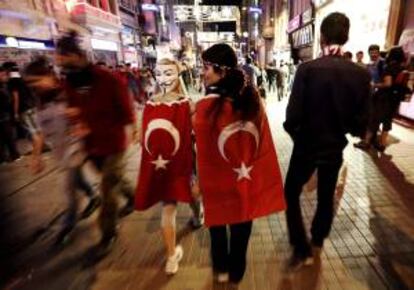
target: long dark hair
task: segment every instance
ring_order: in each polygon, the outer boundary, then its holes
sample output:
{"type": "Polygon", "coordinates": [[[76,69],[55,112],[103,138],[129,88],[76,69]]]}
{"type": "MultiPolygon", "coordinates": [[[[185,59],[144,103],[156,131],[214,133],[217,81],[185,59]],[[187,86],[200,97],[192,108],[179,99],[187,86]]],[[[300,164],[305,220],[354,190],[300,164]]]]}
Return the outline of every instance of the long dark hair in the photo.
{"type": "Polygon", "coordinates": [[[404,51],[402,47],[401,46],[397,46],[392,48],[391,48],[387,55],[386,60],[386,62],[388,65],[393,64],[399,64],[397,65],[405,64],[406,60],[406,56],[404,51]]]}
{"type": "Polygon", "coordinates": [[[220,112],[225,99],[231,99],[233,108],[236,112],[240,114],[240,119],[244,121],[255,119],[260,115],[261,111],[260,97],[257,91],[253,86],[247,85],[243,71],[238,68],[236,55],[233,49],[228,44],[216,44],[203,52],[202,57],[203,61],[212,65],[215,72],[218,73],[224,73],[224,77],[219,80],[219,82],[207,88],[207,92],[215,92],[220,96],[216,106],[214,109],[216,115],[220,112]]]}

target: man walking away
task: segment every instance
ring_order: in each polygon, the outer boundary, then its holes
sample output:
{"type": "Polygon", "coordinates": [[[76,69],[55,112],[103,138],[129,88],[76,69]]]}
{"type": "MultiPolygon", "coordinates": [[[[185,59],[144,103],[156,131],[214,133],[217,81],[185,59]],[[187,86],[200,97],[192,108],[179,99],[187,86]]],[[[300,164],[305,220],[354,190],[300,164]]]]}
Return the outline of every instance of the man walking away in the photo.
{"type": "Polygon", "coordinates": [[[325,18],[321,25],[321,43],[323,54],[321,58],[302,64],[298,69],[287,109],[284,127],[293,140],[294,146],[286,179],[285,188],[285,196],[287,203],[287,209],[286,213],[289,236],[289,241],[293,248],[293,254],[288,265],[290,269],[294,270],[304,265],[308,265],[313,262],[311,244],[316,249],[320,249],[330,232],[334,213],[333,206],[335,189],[339,171],[343,161],[343,151],[347,143],[346,134],[358,135],[365,131],[366,123],[366,101],[368,97],[370,88],[370,77],[368,72],[355,64],[344,59],[341,52],[342,46],[347,42],[350,25],[349,19],[342,13],[332,13],[325,18]],[[316,213],[313,220],[311,230],[312,237],[310,245],[305,232],[300,205],[300,197],[303,185],[307,182],[316,169],[318,176],[317,194],[318,198],[316,213]]]}
{"type": "Polygon", "coordinates": [[[273,91],[276,91],[276,68],[271,64],[273,63],[269,63],[266,68],[266,72],[268,84],[268,89],[269,93],[273,91]]]}
{"type": "Polygon", "coordinates": [[[248,83],[254,86],[256,85],[256,72],[254,67],[252,63],[252,59],[248,56],[246,56],[245,63],[242,67],[242,69],[244,72],[246,76],[247,80],[248,83]]]}

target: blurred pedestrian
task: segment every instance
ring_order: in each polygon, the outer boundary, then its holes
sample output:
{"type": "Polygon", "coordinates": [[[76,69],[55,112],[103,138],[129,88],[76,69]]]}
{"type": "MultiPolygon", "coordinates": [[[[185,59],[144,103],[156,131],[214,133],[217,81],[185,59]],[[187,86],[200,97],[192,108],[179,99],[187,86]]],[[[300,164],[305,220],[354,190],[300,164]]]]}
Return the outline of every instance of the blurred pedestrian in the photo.
{"type": "Polygon", "coordinates": [[[34,174],[41,172],[44,168],[43,160],[41,154],[46,141],[50,145],[56,159],[57,164],[65,171],[65,190],[69,202],[69,206],[65,220],[64,228],[58,236],[56,243],[60,244],[66,241],[77,222],[78,199],[76,193],[78,189],[83,191],[90,201],[87,206],[81,214],[80,218],[87,218],[99,207],[101,200],[92,187],[84,177],[82,171],[82,166],[85,162],[86,156],[83,150],[83,146],[82,135],[86,134],[88,130],[83,124],[70,124],[66,115],[66,111],[68,110],[66,98],[59,80],[44,58],[40,58],[30,63],[25,69],[25,81],[32,88],[36,98],[36,120],[38,131],[33,132],[33,147],[31,163],[31,168],[34,174]],[[71,130],[76,127],[76,131],[71,130]]]}
{"type": "Polygon", "coordinates": [[[356,64],[362,67],[362,68],[366,68],[366,64],[363,61],[364,55],[363,51],[358,51],[356,55],[356,60],[357,58],[356,64]]]}
{"type": "Polygon", "coordinates": [[[19,159],[20,155],[17,149],[14,136],[13,125],[13,111],[12,100],[7,86],[9,77],[8,76],[8,71],[2,67],[0,67],[0,163],[7,161],[14,161],[19,159]]]}
{"type": "Polygon", "coordinates": [[[244,71],[246,78],[247,83],[252,85],[255,86],[256,84],[257,79],[256,78],[256,71],[254,66],[252,62],[252,59],[248,56],[247,55],[245,59],[245,63],[242,67],[243,72],[244,71]]]}
{"type": "MultiPolygon", "coordinates": [[[[379,92],[379,88],[376,86],[381,83],[385,68],[385,60],[381,57],[380,52],[380,46],[376,44],[369,45],[368,52],[370,57],[370,61],[366,66],[370,74],[371,78],[371,93],[369,97],[369,109],[368,114],[369,124],[373,125],[375,122],[374,117],[375,119],[375,107],[378,107],[376,103],[379,99],[377,95],[379,92]]],[[[361,149],[366,150],[376,143],[377,139],[377,132],[372,132],[374,126],[371,126],[371,130],[367,130],[360,142],[354,144],[354,147],[361,149]]]]}
{"type": "Polygon", "coordinates": [[[255,88],[250,85],[246,86],[244,72],[238,68],[236,55],[233,49],[226,44],[217,44],[206,50],[202,56],[204,64],[204,81],[208,95],[197,102],[195,118],[193,120],[197,150],[197,161],[199,172],[200,184],[205,210],[206,224],[210,230],[212,266],[215,278],[218,282],[229,282],[236,285],[242,280],[246,269],[246,255],[252,228],[253,220],[284,209],[282,182],[276,154],[265,112],[255,88]]]}
{"type": "Polygon", "coordinates": [[[13,109],[13,119],[17,127],[18,131],[18,137],[21,137],[30,139],[32,134],[33,134],[39,129],[36,127],[35,116],[35,111],[34,109],[35,105],[34,98],[32,93],[25,83],[20,74],[19,68],[16,63],[12,62],[8,62],[3,65],[7,67],[9,75],[8,88],[12,97],[13,109]]]}
{"type": "Polygon", "coordinates": [[[130,63],[126,63],[125,66],[125,71],[124,73],[128,88],[129,93],[131,98],[134,103],[139,101],[139,92],[138,83],[137,79],[133,73],[131,68],[131,64],[130,63]]]}
{"type": "Polygon", "coordinates": [[[269,93],[273,91],[276,91],[276,73],[277,75],[276,67],[271,63],[269,63],[266,68],[266,72],[268,85],[268,89],[269,93]]]}
{"type": "Polygon", "coordinates": [[[352,52],[348,51],[346,51],[345,53],[344,51],[343,57],[347,60],[351,62],[353,61],[353,56],[352,52]]]}
{"type": "Polygon", "coordinates": [[[370,87],[370,77],[367,71],[342,57],[342,47],[348,40],[350,24],[348,17],[341,13],[332,13],[323,20],[321,26],[321,45],[323,52],[323,57],[300,65],[297,71],[287,109],[284,127],[294,141],[294,146],[285,182],[285,196],[287,203],[286,216],[290,243],[293,248],[293,252],[288,264],[288,269],[296,270],[305,265],[313,264],[312,245],[317,257],[330,231],[334,216],[334,195],[339,171],[343,161],[343,151],[347,143],[346,134],[350,133],[357,136],[363,133],[366,127],[367,103],[370,87]],[[307,238],[300,205],[300,196],[304,185],[310,178],[316,169],[317,173],[317,189],[318,203],[311,229],[312,238],[310,244],[307,238]]]}
{"type": "Polygon", "coordinates": [[[283,68],[284,64],[285,63],[281,62],[280,66],[277,70],[276,68],[276,83],[278,99],[280,101],[284,98],[285,86],[286,77],[285,72],[283,68]]]}
{"type": "Polygon", "coordinates": [[[80,108],[81,116],[81,121],[85,123],[89,129],[89,134],[85,136],[85,148],[89,159],[102,174],[101,189],[103,201],[100,217],[100,224],[102,232],[101,249],[108,249],[114,240],[117,234],[116,228],[118,216],[125,216],[133,211],[134,197],[134,189],[125,178],[125,153],[133,137],[128,133],[134,131],[135,116],[131,100],[128,95],[128,90],[125,83],[111,73],[91,64],[87,59],[85,52],[80,47],[76,32],[72,32],[61,37],[57,43],[56,50],[56,62],[62,69],[66,76],[65,93],[67,94],[69,106],[80,108]],[[120,192],[127,200],[126,205],[119,212],[118,208],[117,196],[120,192]]]}
{"type": "Polygon", "coordinates": [[[365,143],[369,145],[368,140],[374,137],[373,145],[377,150],[382,152],[386,149],[388,135],[392,128],[392,121],[398,110],[401,101],[405,99],[406,95],[410,93],[410,89],[408,87],[408,75],[405,71],[406,67],[405,68],[406,59],[404,51],[401,47],[393,47],[390,51],[386,59],[386,63],[382,77],[382,81],[372,85],[376,91],[374,96],[371,121],[369,125],[368,131],[365,137],[365,143]],[[380,135],[377,141],[376,135],[380,129],[380,135]]]}

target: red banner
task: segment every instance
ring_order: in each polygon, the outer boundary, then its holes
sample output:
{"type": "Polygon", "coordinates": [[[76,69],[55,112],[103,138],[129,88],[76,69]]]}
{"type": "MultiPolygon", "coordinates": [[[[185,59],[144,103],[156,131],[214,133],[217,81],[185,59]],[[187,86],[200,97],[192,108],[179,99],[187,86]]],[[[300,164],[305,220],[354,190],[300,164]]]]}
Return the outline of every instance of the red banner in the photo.
{"type": "Polygon", "coordinates": [[[161,201],[174,201],[189,202],[192,200],[191,195],[190,183],[193,163],[192,156],[191,129],[190,107],[188,100],[184,100],[171,103],[154,103],[148,102],[145,107],[143,118],[143,136],[141,169],[138,179],[135,204],[137,210],[144,210],[161,201]]]}
{"type": "Polygon", "coordinates": [[[225,102],[216,120],[212,120],[214,116],[212,108],[218,98],[211,96],[198,102],[196,110],[196,116],[193,124],[196,136],[198,173],[205,211],[206,224],[210,226],[237,223],[251,220],[283,210],[285,206],[283,195],[283,185],[277,158],[267,119],[265,115],[259,120],[252,122],[242,122],[238,120],[234,113],[230,102],[225,102]]]}

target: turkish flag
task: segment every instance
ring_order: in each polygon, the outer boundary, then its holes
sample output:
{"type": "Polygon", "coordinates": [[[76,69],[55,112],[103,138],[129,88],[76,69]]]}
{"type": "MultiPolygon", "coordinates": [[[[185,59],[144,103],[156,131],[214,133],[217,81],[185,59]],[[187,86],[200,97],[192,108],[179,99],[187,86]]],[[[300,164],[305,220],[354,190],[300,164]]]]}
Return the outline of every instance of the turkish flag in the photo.
{"type": "Polygon", "coordinates": [[[197,102],[196,115],[192,125],[195,131],[197,152],[197,159],[200,187],[202,193],[205,210],[205,221],[208,226],[231,224],[248,221],[280,211],[285,209],[282,180],[276,153],[267,119],[265,113],[256,121],[240,122],[233,110],[230,101],[224,101],[222,108],[216,117],[214,113],[214,106],[217,101],[217,96],[211,95],[197,102]]]}
{"type": "Polygon", "coordinates": [[[190,185],[193,164],[191,134],[191,128],[190,105],[188,99],[178,101],[169,103],[157,103],[147,102],[143,114],[143,133],[142,158],[135,200],[135,208],[138,210],[144,210],[161,201],[175,201],[188,202],[192,201],[190,185]]]}

